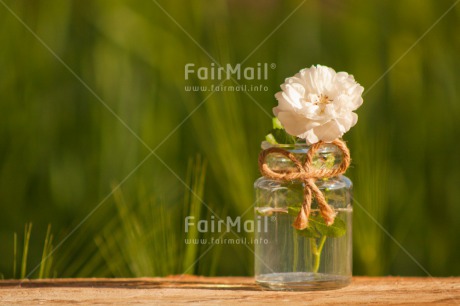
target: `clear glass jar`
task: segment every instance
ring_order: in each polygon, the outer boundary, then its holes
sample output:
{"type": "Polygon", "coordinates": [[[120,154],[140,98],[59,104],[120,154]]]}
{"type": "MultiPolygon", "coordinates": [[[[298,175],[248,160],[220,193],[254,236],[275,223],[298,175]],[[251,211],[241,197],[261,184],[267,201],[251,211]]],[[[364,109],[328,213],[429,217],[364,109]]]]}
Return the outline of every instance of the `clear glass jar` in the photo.
{"type": "MultiPolygon", "coordinates": [[[[255,244],[255,278],[257,283],[262,286],[273,290],[319,290],[340,288],[350,284],[352,275],[352,209],[351,198],[352,183],[346,176],[341,175],[334,177],[316,180],[316,184],[323,193],[327,202],[337,213],[333,224],[328,227],[322,218],[318,208],[316,198],[312,199],[311,210],[308,229],[298,230],[292,226],[302,204],[304,184],[302,181],[281,181],[262,177],[256,180],[254,185],[256,198],[255,205],[255,212],[256,222],[262,222],[261,226],[255,232],[255,239],[261,243],[255,244]]],[[[338,167],[342,160],[342,153],[334,144],[323,144],[313,157],[312,166],[316,168],[331,168],[338,167]]],[[[271,170],[295,170],[294,162],[280,154],[270,154],[266,160],[271,170]]],[[[305,144],[275,145],[293,153],[298,160],[303,161],[310,147],[305,144]]],[[[267,143],[263,142],[262,148],[267,149],[267,143]]]]}

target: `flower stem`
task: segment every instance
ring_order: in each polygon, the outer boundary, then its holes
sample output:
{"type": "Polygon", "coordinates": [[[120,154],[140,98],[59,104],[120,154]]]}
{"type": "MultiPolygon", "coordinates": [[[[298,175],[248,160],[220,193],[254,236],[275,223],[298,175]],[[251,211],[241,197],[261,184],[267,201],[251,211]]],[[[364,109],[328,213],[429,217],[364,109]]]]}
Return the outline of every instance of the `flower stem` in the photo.
{"type": "Polygon", "coordinates": [[[313,273],[317,273],[319,269],[320,263],[321,253],[325,243],[327,237],[325,236],[326,235],[322,236],[318,245],[315,238],[312,238],[310,239],[311,243],[311,247],[314,260],[313,267],[313,273]]]}

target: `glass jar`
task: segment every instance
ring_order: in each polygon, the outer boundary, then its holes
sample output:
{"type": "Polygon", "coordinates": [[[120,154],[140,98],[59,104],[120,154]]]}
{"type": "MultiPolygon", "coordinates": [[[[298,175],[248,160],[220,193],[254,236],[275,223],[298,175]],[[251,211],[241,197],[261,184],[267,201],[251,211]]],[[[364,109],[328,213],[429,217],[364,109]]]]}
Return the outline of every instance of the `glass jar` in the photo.
{"type": "MultiPolygon", "coordinates": [[[[303,230],[295,229],[293,224],[302,204],[304,188],[304,184],[301,180],[287,181],[277,180],[261,177],[255,181],[255,214],[256,222],[262,222],[255,232],[255,239],[261,243],[255,244],[255,278],[257,283],[262,286],[273,290],[319,290],[340,288],[350,284],[352,275],[352,182],[342,174],[334,177],[317,179],[316,184],[323,193],[328,204],[337,213],[333,225],[327,226],[320,213],[316,199],[312,198],[308,227],[303,230]]],[[[318,169],[334,169],[339,166],[342,160],[342,152],[333,144],[323,144],[316,152],[313,157],[311,167],[318,169]]],[[[277,170],[297,171],[293,162],[281,154],[272,153],[267,156],[266,162],[270,169],[277,170]]],[[[305,144],[294,144],[292,145],[275,145],[293,153],[299,161],[304,161],[310,147],[305,144]]],[[[261,148],[265,149],[272,145],[264,142],[261,148]]]]}

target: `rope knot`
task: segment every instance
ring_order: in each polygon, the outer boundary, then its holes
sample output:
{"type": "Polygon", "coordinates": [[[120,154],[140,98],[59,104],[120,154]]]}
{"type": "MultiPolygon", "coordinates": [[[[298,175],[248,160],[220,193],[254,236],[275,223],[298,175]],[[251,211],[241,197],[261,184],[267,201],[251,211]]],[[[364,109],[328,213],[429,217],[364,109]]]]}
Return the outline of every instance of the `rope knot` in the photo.
{"type": "Polygon", "coordinates": [[[260,171],[263,176],[272,179],[286,181],[300,180],[304,183],[303,200],[301,209],[294,222],[293,226],[297,229],[301,230],[308,227],[308,219],[310,214],[312,198],[313,194],[317,200],[320,212],[327,225],[333,224],[336,214],[334,210],[330,207],[321,191],[315,183],[316,179],[333,177],[345,172],[349,166],[351,161],[349,149],[342,140],[337,139],[331,142],[341,150],[343,155],[341,165],[332,169],[315,169],[312,165],[313,157],[318,150],[324,143],[322,141],[312,145],[307,153],[303,163],[297,159],[293,153],[281,148],[274,147],[264,150],[260,153],[258,162],[260,171]],[[296,171],[288,170],[272,170],[267,164],[266,159],[268,155],[273,153],[280,154],[286,157],[294,163],[296,171]]]}

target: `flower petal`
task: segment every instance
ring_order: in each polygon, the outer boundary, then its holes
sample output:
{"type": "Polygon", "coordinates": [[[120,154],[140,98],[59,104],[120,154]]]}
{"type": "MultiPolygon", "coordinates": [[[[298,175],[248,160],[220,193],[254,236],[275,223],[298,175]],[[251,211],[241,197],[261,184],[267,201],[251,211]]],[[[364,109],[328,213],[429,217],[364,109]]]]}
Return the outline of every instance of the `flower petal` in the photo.
{"type": "Polygon", "coordinates": [[[298,137],[305,139],[307,144],[310,145],[319,142],[320,140],[316,134],[315,133],[313,129],[309,130],[303,134],[302,135],[298,135],[298,137]]]}
{"type": "Polygon", "coordinates": [[[346,116],[337,119],[337,120],[342,127],[343,125],[343,131],[344,133],[350,130],[350,128],[354,126],[357,122],[358,118],[357,114],[356,114],[352,112],[351,113],[347,113],[346,116]]]}
{"type": "Polygon", "coordinates": [[[290,112],[280,111],[277,116],[287,133],[296,136],[304,134],[308,130],[320,125],[320,123],[308,119],[302,116],[295,114],[297,113],[290,112]]]}
{"type": "MultiPolygon", "coordinates": [[[[281,112],[282,110],[287,111],[294,111],[294,113],[296,109],[300,109],[302,106],[300,101],[294,101],[290,96],[286,94],[287,93],[283,91],[275,94],[275,97],[278,101],[278,105],[277,107],[281,112]]],[[[275,116],[277,116],[276,113],[275,116]]]]}
{"type": "Polygon", "coordinates": [[[318,139],[326,142],[330,142],[342,136],[345,132],[343,126],[335,119],[330,121],[323,125],[317,127],[313,129],[313,130],[316,136],[317,134],[318,139]]]}

